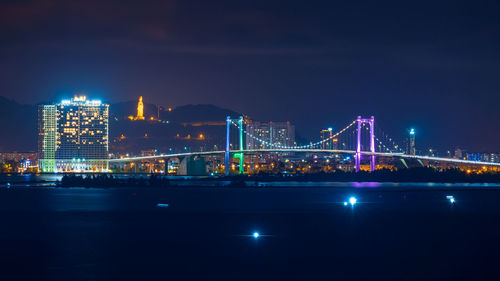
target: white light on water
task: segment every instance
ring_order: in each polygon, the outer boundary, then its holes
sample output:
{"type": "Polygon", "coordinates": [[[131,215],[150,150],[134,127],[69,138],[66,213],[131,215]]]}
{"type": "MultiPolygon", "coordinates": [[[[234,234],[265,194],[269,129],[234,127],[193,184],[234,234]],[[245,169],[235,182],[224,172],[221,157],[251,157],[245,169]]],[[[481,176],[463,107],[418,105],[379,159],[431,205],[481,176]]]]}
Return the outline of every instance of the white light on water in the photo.
{"type": "Polygon", "coordinates": [[[355,197],[350,197],[349,199],[349,203],[353,206],[356,204],[357,200],[355,197]]]}

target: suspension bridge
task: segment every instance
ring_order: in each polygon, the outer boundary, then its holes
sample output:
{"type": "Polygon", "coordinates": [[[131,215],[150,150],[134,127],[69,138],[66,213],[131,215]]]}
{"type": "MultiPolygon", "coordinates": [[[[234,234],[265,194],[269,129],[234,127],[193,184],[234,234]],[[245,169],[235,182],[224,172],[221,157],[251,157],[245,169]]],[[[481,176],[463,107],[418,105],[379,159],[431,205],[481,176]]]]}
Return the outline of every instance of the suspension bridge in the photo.
{"type": "Polygon", "coordinates": [[[360,170],[361,162],[364,157],[368,157],[370,164],[370,171],[376,170],[376,157],[386,157],[404,159],[414,159],[420,161],[428,161],[469,165],[478,165],[494,167],[500,167],[500,163],[497,163],[450,158],[419,155],[413,155],[404,153],[402,146],[398,145],[394,139],[380,131],[376,136],[375,117],[363,118],[359,116],[342,129],[330,135],[329,137],[316,142],[312,142],[306,145],[295,145],[291,146],[280,143],[272,143],[252,134],[245,129],[245,122],[243,116],[235,120],[227,116],[226,123],[226,127],[225,150],[177,153],[110,159],[109,163],[121,163],[172,158],[196,156],[224,155],[225,174],[229,174],[230,160],[232,156],[239,159],[239,173],[244,174],[244,154],[283,153],[303,153],[346,154],[354,156],[354,168],[357,173],[360,170]],[[238,130],[238,149],[231,149],[231,127],[235,126],[238,130]],[[250,149],[244,148],[244,136],[251,138],[259,143],[261,148],[250,149]],[[334,140],[340,143],[341,149],[331,149],[319,148],[325,144],[334,140]]]}

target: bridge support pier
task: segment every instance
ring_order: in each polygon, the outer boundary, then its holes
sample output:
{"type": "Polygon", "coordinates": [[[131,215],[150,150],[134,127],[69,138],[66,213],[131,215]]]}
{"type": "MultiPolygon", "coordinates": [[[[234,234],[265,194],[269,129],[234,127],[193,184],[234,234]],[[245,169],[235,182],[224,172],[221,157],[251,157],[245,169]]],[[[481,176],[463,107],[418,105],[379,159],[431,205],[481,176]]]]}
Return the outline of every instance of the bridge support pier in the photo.
{"type": "Polygon", "coordinates": [[[241,115],[239,119],[233,119],[229,116],[227,116],[226,121],[227,122],[226,127],[226,138],[225,161],[225,174],[229,176],[230,170],[229,166],[230,164],[230,127],[232,122],[238,122],[239,136],[239,148],[240,152],[234,155],[236,159],[239,158],[239,174],[244,174],[244,155],[242,151],[244,150],[243,143],[243,125],[244,119],[241,115]]]}
{"type": "Polygon", "coordinates": [[[243,145],[243,116],[240,116],[239,121],[238,119],[239,129],[239,147],[240,151],[239,160],[239,174],[243,174],[244,172],[244,155],[242,151],[244,150],[243,145]]]}
{"type": "Polygon", "coordinates": [[[361,130],[362,120],[361,116],[358,116],[356,120],[357,124],[357,142],[355,158],[355,172],[359,172],[360,168],[361,158],[361,130]]]}
{"type": "MultiPolygon", "coordinates": [[[[361,130],[362,126],[364,123],[368,123],[370,127],[370,152],[375,152],[375,142],[374,123],[374,119],[373,115],[372,117],[368,119],[364,119],[359,116],[358,116],[356,120],[357,124],[357,142],[355,158],[355,171],[359,173],[361,161],[361,130]]],[[[371,155],[370,158],[370,171],[375,171],[376,165],[376,160],[375,155],[371,155]]]]}
{"type": "MultiPolygon", "coordinates": [[[[374,123],[374,119],[373,115],[370,119],[369,123],[370,125],[370,150],[373,154],[375,151],[375,140],[374,123]]],[[[375,171],[376,167],[376,162],[375,155],[371,155],[370,164],[370,168],[371,172],[375,171]]]]}
{"type": "Polygon", "coordinates": [[[230,154],[230,132],[231,120],[230,116],[227,116],[226,121],[226,139],[225,158],[225,174],[228,175],[229,175],[230,154]]]}

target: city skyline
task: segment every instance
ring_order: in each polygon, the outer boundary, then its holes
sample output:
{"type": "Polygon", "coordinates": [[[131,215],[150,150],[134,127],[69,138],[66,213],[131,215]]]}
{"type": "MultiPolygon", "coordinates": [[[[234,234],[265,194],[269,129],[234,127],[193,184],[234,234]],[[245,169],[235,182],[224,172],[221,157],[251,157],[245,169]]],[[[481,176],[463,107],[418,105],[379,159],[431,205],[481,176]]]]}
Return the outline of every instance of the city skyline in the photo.
{"type": "MultiPolygon", "coordinates": [[[[414,128],[409,130],[406,146],[399,144],[392,138],[375,129],[375,117],[363,118],[359,116],[352,122],[334,133],[333,127],[321,131],[321,141],[298,144],[295,140],[295,126],[289,122],[260,122],[241,116],[235,120],[227,115],[225,144],[211,142],[212,149],[201,146],[197,148],[184,142],[184,149],[163,151],[156,148],[158,138],[153,142],[154,148],[150,149],[136,141],[131,144],[137,148],[141,148],[141,156],[137,157],[129,154],[130,150],[124,155],[114,156],[116,151],[109,151],[109,105],[80,95],[54,104],[38,105],[38,169],[42,172],[108,172],[109,162],[131,161],[131,169],[137,169],[133,161],[154,160],[161,160],[169,166],[167,159],[180,157],[184,160],[177,164],[173,171],[182,166],[182,174],[186,175],[195,170],[197,174],[220,172],[224,169],[227,176],[238,164],[240,174],[259,171],[257,167],[278,161],[282,163],[290,163],[290,158],[304,162],[307,157],[307,153],[332,154],[336,155],[331,160],[326,156],[327,171],[331,169],[330,165],[336,164],[338,169],[351,169],[350,157],[339,157],[339,154],[354,154],[356,173],[362,169],[362,159],[369,155],[370,171],[386,168],[388,163],[394,167],[400,165],[393,159],[401,157],[409,160],[427,161],[429,166],[437,161],[439,167],[453,167],[459,164],[498,165],[499,155],[492,153],[469,153],[459,148],[443,157],[430,149],[428,152],[420,150],[416,154],[415,137],[416,133],[414,128]],[[199,156],[208,156],[213,161],[206,166],[206,172],[202,172],[199,167],[195,169],[189,165],[197,165],[202,168],[206,160],[200,160],[199,156]],[[225,154],[224,164],[219,160],[210,156],[225,154]],[[230,132],[233,125],[238,128],[238,137],[230,132]],[[375,157],[387,157],[392,160],[377,162],[375,157]],[[294,158],[297,153],[306,153],[305,158],[294,158]],[[254,164],[244,164],[245,157],[254,164]],[[216,148],[225,146],[225,152],[216,148]],[[237,165],[230,159],[238,159],[237,165]],[[249,152],[251,156],[245,154],[249,152]]],[[[136,116],[130,115],[121,119],[130,122],[138,121],[142,126],[155,123],[162,126],[170,124],[161,119],[158,110],[158,118],[145,116],[143,99],[141,95],[137,101],[136,116]]],[[[193,138],[206,144],[207,135],[199,132],[199,137],[193,138]]],[[[157,169],[155,164],[150,164],[150,171],[161,172],[161,168],[157,169]]],[[[487,167],[483,166],[473,170],[481,173],[487,167]]],[[[21,159],[22,165],[29,164],[29,159],[21,159]]],[[[121,165],[111,170],[124,170],[121,165]]],[[[209,139],[220,139],[213,135],[208,135],[209,139]]],[[[404,166],[409,167],[405,160],[400,160],[404,166]]],[[[122,133],[118,140],[127,139],[122,133]]],[[[150,139],[147,132],[142,138],[150,139]]],[[[187,142],[192,139],[188,133],[187,142]]],[[[165,168],[164,173],[171,171],[165,168]]],[[[192,124],[197,128],[201,125],[192,124]]],[[[180,138],[179,133],[174,139],[180,138]]]]}
{"type": "MultiPolygon", "coordinates": [[[[457,149],[463,150],[464,153],[470,151],[476,153],[493,152],[500,151],[498,147],[497,142],[493,142],[493,145],[488,147],[471,145],[471,143],[466,143],[462,140],[456,140],[456,142],[452,144],[446,144],[438,143],[430,139],[425,139],[426,136],[421,136],[421,131],[429,130],[427,128],[417,127],[418,133],[413,132],[417,135],[418,143],[418,149],[422,152],[428,151],[429,149],[441,155],[453,155],[453,151],[457,149]],[[456,144],[458,143],[462,143],[462,145],[456,144]]],[[[317,134],[324,130],[333,129],[334,126],[329,125],[328,127],[323,128],[314,124],[309,127],[316,127],[320,128],[318,132],[312,131],[312,135],[307,135],[303,134],[303,130],[299,130],[298,135],[302,141],[314,141],[323,137],[317,134]]],[[[401,143],[406,142],[409,130],[415,131],[416,126],[406,126],[408,127],[390,130],[397,133],[393,136],[401,143]]],[[[160,111],[154,110],[155,112],[147,112],[143,113],[152,119],[153,115],[156,119],[157,114],[161,111],[172,111],[173,107],[164,106],[159,104],[153,104],[146,101],[144,104],[151,106],[157,107],[160,111]]],[[[82,92],[76,92],[71,95],[68,94],[64,95],[59,99],[47,103],[51,104],[73,99],[71,97],[82,95],[82,92]]],[[[278,119],[270,120],[264,120],[251,116],[253,121],[264,122],[290,122],[290,120],[287,121],[278,119]]],[[[327,122],[329,124],[340,124],[338,120],[327,122]]],[[[129,115],[128,118],[136,118],[136,116],[129,115]]],[[[135,100],[125,101],[135,103],[135,100]]],[[[223,110],[231,110],[229,109],[220,108],[223,110]]],[[[323,122],[320,119],[318,123],[323,122]]],[[[105,98],[103,102],[107,102],[105,98]]],[[[129,112],[135,114],[137,112],[129,112]]],[[[191,106],[189,104],[185,106],[191,106]]],[[[294,127],[295,125],[295,120],[294,121],[294,127]]]]}

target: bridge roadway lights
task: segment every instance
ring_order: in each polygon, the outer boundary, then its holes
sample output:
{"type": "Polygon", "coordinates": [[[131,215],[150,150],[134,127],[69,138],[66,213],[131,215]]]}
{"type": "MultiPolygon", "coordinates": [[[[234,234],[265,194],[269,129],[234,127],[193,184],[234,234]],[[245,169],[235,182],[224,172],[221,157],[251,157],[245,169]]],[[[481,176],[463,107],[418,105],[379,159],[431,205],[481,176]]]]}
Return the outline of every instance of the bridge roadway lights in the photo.
{"type": "MultiPolygon", "coordinates": [[[[409,155],[401,153],[393,153],[375,152],[374,155],[378,157],[390,157],[392,158],[397,157],[403,159],[411,159],[431,161],[455,163],[460,164],[478,165],[491,167],[500,168],[500,163],[496,163],[479,161],[465,160],[450,158],[435,157],[414,155],[409,155]]],[[[201,156],[205,155],[224,154],[224,150],[220,151],[210,151],[200,152],[182,153],[164,154],[153,156],[145,156],[113,159],[109,159],[110,163],[127,163],[150,159],[159,159],[163,158],[193,156],[197,155],[201,156]]],[[[312,149],[250,149],[252,150],[235,151],[237,154],[238,152],[249,153],[284,152],[292,152],[303,153],[312,152],[339,153],[356,155],[356,151],[350,150],[334,150],[312,149]]],[[[365,152],[371,156],[372,152],[365,152]]]]}

